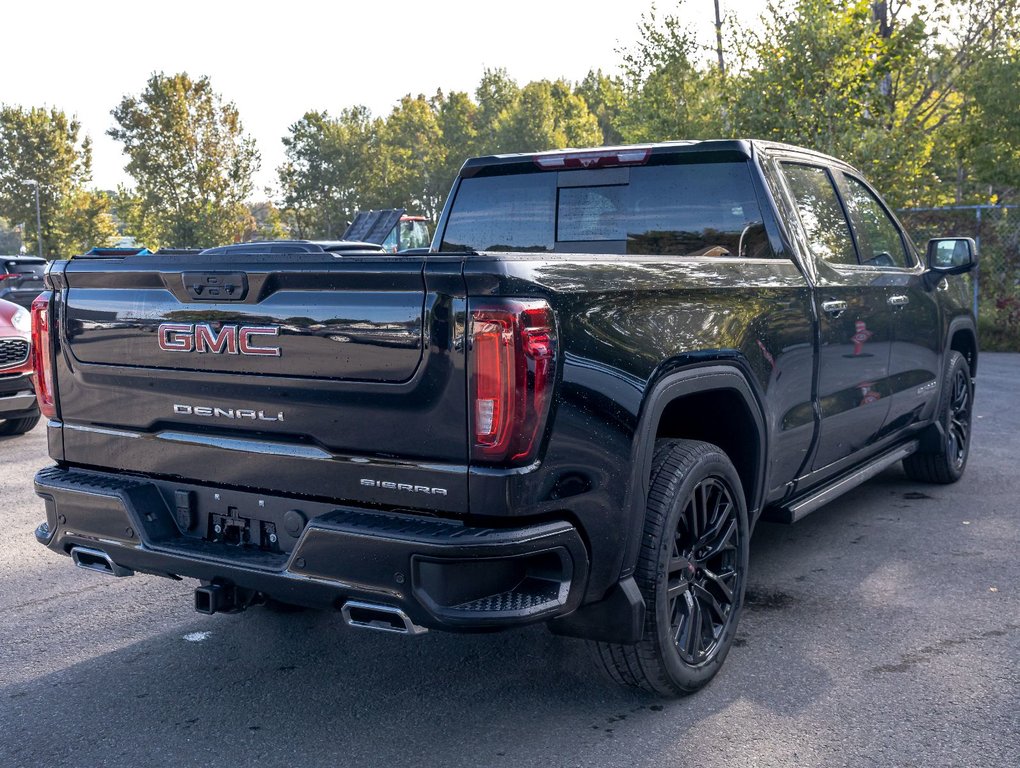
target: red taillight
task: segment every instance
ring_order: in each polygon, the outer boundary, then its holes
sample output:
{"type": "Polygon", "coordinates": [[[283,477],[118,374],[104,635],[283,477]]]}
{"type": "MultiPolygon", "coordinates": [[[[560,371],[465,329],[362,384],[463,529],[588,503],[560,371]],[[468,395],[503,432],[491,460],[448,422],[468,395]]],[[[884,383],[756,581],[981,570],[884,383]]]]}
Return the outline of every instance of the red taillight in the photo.
{"type": "Polygon", "coordinates": [[[0,281],[12,278],[19,277],[18,273],[4,273],[0,275],[0,281]]]}
{"type": "Polygon", "coordinates": [[[47,291],[34,300],[31,307],[32,325],[32,346],[33,378],[39,409],[45,418],[56,418],[56,411],[54,391],[49,308],[49,299],[50,295],[47,291]]]}
{"type": "Polygon", "coordinates": [[[542,300],[504,300],[472,304],[470,314],[470,341],[469,374],[471,385],[471,426],[473,441],[472,456],[476,460],[492,463],[525,463],[533,458],[545,426],[551,403],[555,379],[556,333],[555,321],[551,308],[542,300]]]}

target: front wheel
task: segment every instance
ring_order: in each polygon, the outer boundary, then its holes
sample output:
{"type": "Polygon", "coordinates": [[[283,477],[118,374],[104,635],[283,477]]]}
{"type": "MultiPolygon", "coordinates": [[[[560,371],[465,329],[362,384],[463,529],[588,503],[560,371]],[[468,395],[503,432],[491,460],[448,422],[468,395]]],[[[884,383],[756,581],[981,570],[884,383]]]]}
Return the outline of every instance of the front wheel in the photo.
{"type": "Polygon", "coordinates": [[[657,442],[651,474],[643,543],[634,577],[647,604],[643,638],[635,645],[592,642],[593,653],[609,675],[618,682],[668,696],[687,695],[703,687],[718,672],[733,642],[744,595],[748,562],[749,532],[746,506],[739,476],[725,452],[711,444],[687,440],[665,440],[657,442]]]}
{"type": "Polygon", "coordinates": [[[943,438],[937,452],[915,453],[903,460],[904,470],[910,479],[926,483],[949,484],[958,481],[963,475],[969,454],[973,401],[973,388],[970,367],[966,359],[960,352],[953,350],[948,353],[937,415],[942,427],[943,438]]]}

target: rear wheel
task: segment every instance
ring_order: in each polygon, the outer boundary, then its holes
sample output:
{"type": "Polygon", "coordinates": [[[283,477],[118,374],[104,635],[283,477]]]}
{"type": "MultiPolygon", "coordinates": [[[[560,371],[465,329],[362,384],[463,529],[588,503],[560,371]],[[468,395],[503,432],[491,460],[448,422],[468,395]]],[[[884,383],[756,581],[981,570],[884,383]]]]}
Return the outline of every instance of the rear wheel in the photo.
{"type": "Polygon", "coordinates": [[[16,419],[11,419],[0,421],[0,436],[8,436],[24,434],[34,428],[39,422],[41,417],[38,415],[16,419]]]}
{"type": "Polygon", "coordinates": [[[646,617],[642,640],[632,646],[594,641],[592,647],[595,657],[615,681],[669,696],[690,694],[707,684],[719,670],[733,642],[743,599],[747,571],[749,534],[746,506],[737,472],[723,450],[711,444],[686,440],[667,440],[658,442],[653,462],[643,541],[635,577],[646,603],[646,617]]]}
{"type": "Polygon", "coordinates": [[[958,481],[963,475],[969,454],[972,415],[973,387],[970,368],[966,359],[959,351],[951,350],[948,356],[937,415],[944,433],[939,450],[935,452],[913,454],[902,461],[905,471],[912,480],[929,483],[948,484],[958,481]]]}

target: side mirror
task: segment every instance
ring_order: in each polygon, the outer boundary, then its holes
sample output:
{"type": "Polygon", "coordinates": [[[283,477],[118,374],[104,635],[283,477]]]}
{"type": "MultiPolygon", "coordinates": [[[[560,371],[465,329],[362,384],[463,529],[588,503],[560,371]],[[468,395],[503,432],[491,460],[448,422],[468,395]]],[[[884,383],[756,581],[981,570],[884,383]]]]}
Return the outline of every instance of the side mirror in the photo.
{"type": "Polygon", "coordinates": [[[928,241],[927,248],[927,265],[929,270],[943,274],[961,274],[969,271],[976,266],[978,256],[976,242],[971,238],[936,238],[928,241]]]}

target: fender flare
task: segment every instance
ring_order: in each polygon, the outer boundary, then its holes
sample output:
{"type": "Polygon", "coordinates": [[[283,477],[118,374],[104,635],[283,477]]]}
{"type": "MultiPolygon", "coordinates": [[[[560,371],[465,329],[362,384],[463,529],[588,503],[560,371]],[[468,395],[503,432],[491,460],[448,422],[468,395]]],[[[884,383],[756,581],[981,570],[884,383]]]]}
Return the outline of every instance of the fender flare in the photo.
{"type": "Polygon", "coordinates": [[[627,524],[627,537],[621,576],[628,577],[635,568],[641,544],[656,429],[667,406],[678,398],[703,392],[729,390],[741,397],[755,422],[758,442],[758,465],[755,472],[755,498],[746,499],[750,525],[760,509],[765,487],[766,459],[768,445],[765,414],[759,399],[747,376],[737,365],[716,363],[686,368],[666,375],[654,384],[646,396],[635,432],[631,458],[631,474],[626,508],[630,514],[627,524]]]}
{"type": "Polygon", "coordinates": [[[961,315],[954,318],[949,322],[944,341],[943,354],[943,362],[951,347],[953,337],[958,331],[963,330],[969,331],[973,337],[974,345],[974,359],[972,367],[972,376],[975,375],[979,353],[978,338],[979,338],[975,321],[970,315],[961,315]]]}

